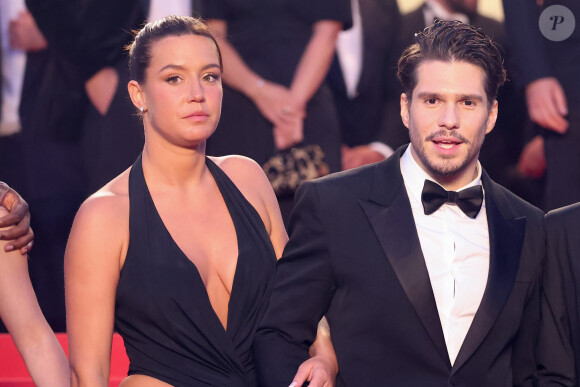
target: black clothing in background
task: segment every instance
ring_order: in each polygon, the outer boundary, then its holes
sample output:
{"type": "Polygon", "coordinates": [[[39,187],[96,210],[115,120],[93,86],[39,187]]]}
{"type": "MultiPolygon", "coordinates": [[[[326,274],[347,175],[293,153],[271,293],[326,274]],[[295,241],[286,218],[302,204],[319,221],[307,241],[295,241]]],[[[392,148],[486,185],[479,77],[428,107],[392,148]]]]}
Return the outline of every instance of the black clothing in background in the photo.
{"type": "MultiPolygon", "coordinates": [[[[580,202],[566,207],[550,211],[546,217],[547,251],[547,261],[551,268],[557,267],[556,274],[548,277],[551,281],[546,287],[552,292],[547,294],[547,298],[551,303],[552,314],[557,318],[567,319],[569,332],[565,332],[562,336],[555,334],[546,339],[551,340],[566,340],[568,333],[571,337],[571,343],[575,356],[576,386],[580,386],[580,324],[580,202]]],[[[566,360],[561,353],[549,352],[543,355],[557,365],[566,360]]]]}
{"type": "MultiPolygon", "coordinates": [[[[86,185],[96,175],[87,173],[86,165],[93,165],[93,153],[83,152],[80,141],[87,136],[84,128],[88,113],[92,107],[86,95],[84,85],[86,81],[102,68],[112,66],[126,70],[126,58],[122,46],[131,40],[130,30],[140,27],[145,17],[139,0],[49,0],[27,0],[26,5],[49,44],[46,50],[28,54],[20,108],[22,131],[23,195],[29,203],[32,216],[32,226],[36,234],[35,247],[30,254],[29,272],[41,309],[55,332],[65,332],[64,285],[63,262],[66,244],[74,216],[82,202],[91,191],[86,185]]],[[[124,117],[139,130],[137,139],[141,143],[132,155],[128,146],[116,154],[113,146],[105,146],[93,140],[91,150],[118,162],[99,186],[103,184],[128,167],[142,149],[142,131],[140,124],[128,110],[124,117]],[[130,159],[123,159],[130,153],[130,159]]],[[[126,144],[126,139],[132,139],[128,124],[118,122],[124,130],[115,130],[107,126],[110,144],[126,144]]],[[[126,81],[120,80],[116,91],[126,96],[126,81]]],[[[110,111],[116,110],[112,103],[110,111]]]]}
{"type": "Polygon", "coordinates": [[[376,139],[382,123],[387,92],[396,82],[392,75],[397,71],[385,71],[390,65],[390,53],[398,48],[396,40],[400,33],[399,19],[400,15],[396,0],[358,0],[361,14],[363,47],[362,48],[362,68],[356,92],[356,96],[352,99],[348,97],[345,83],[338,56],[335,56],[328,75],[328,82],[332,90],[340,122],[342,142],[350,147],[370,143],[376,139]]]}
{"type": "MultiPolygon", "coordinates": [[[[207,19],[219,19],[227,22],[227,38],[248,66],[263,78],[289,87],[300,59],[311,36],[313,23],[322,20],[337,20],[343,23],[344,29],[351,25],[350,0],[204,0],[202,4],[203,16],[207,19]]],[[[207,154],[214,155],[239,154],[250,157],[262,165],[275,153],[272,131],[272,124],[263,117],[253,102],[241,93],[225,85],[221,118],[217,130],[207,142],[207,154]]],[[[338,119],[330,91],[326,84],[322,84],[307,105],[306,117],[304,121],[304,144],[319,144],[324,152],[331,171],[340,171],[340,136],[338,119]]]]}
{"type": "Polygon", "coordinates": [[[516,66],[514,78],[522,88],[535,80],[546,77],[555,77],[563,87],[567,101],[569,114],[566,118],[570,125],[565,134],[559,134],[551,130],[545,130],[546,174],[545,209],[550,210],[580,201],[580,78],[579,74],[580,64],[580,0],[544,0],[542,6],[538,6],[536,1],[520,0],[503,1],[505,22],[513,58],[516,66]],[[571,36],[559,42],[549,40],[542,35],[538,25],[539,16],[543,10],[555,4],[566,6],[575,16],[575,28],[571,36]]]}

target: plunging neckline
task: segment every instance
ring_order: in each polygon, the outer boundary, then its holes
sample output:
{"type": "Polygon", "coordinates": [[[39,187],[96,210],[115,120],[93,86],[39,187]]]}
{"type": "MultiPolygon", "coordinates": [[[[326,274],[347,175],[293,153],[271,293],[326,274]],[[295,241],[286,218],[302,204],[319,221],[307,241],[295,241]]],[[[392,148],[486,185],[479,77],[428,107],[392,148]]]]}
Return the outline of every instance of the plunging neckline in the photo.
{"type": "Polygon", "coordinates": [[[238,229],[239,225],[232,213],[232,206],[223,194],[223,188],[215,175],[210,164],[211,162],[219,170],[219,166],[206,156],[205,163],[211,175],[226,206],[230,218],[234,227],[234,231],[236,236],[237,250],[236,265],[227,307],[226,326],[223,325],[210,300],[208,292],[198,268],[196,264],[185,253],[177,243],[166,226],[161,216],[153,199],[145,178],[142,166],[141,167],[141,173],[142,173],[148,200],[150,200],[153,206],[155,214],[162,226],[164,231],[168,236],[173,248],[177,251],[179,256],[190,264],[195,274],[199,280],[200,287],[203,293],[203,299],[211,311],[213,316],[221,328],[223,332],[227,334],[230,326],[231,304],[232,299],[237,292],[237,278],[239,277],[240,257],[240,239],[238,229]]]}

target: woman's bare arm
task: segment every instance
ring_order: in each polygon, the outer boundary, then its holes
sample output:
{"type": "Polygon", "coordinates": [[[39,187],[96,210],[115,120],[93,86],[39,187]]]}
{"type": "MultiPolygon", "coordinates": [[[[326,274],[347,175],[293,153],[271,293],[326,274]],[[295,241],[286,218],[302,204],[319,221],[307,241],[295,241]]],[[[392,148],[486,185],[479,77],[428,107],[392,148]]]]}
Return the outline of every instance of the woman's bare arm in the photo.
{"type": "Polygon", "coordinates": [[[128,199],[111,194],[96,194],[84,203],[77,214],[71,231],[65,254],[65,287],[67,318],[67,330],[69,342],[69,355],[71,370],[71,386],[108,386],[114,318],[115,295],[121,267],[121,257],[125,255],[128,238],[128,228],[129,206],[128,199]]]}
{"type": "MultiPolygon", "coordinates": [[[[325,20],[314,23],[312,36],[303,53],[294,75],[290,89],[291,97],[288,101],[285,110],[290,112],[306,110],[306,106],[314,94],[319,88],[326,77],[334,56],[336,41],[339,33],[342,28],[342,24],[337,21],[325,20]]],[[[273,133],[277,147],[282,149],[289,147],[302,141],[303,137],[303,126],[301,122],[298,125],[291,121],[286,121],[275,125],[273,133]]]]}
{"type": "MultiPolygon", "coordinates": [[[[21,255],[18,251],[4,252],[4,246],[6,242],[0,241],[0,316],[17,347],[35,384],[40,387],[60,387],[68,385],[70,381],[68,362],[63,350],[43,315],[39,306],[29,278],[27,262],[27,257],[21,255]]],[[[8,212],[0,206],[0,216],[4,216],[8,212]]]]}
{"type": "Polygon", "coordinates": [[[319,88],[326,77],[334,56],[337,37],[342,28],[342,24],[338,21],[325,20],[314,23],[313,27],[313,32],[310,40],[301,58],[295,73],[290,89],[292,94],[298,102],[304,105],[308,102],[319,88]]]}
{"type": "Polygon", "coordinates": [[[304,109],[294,110],[289,110],[290,107],[297,106],[289,89],[284,86],[264,79],[249,67],[237,51],[229,42],[227,38],[227,24],[224,20],[211,19],[206,22],[210,29],[218,39],[224,63],[224,68],[223,79],[226,84],[234,89],[239,91],[252,100],[263,116],[267,119],[274,125],[278,125],[287,124],[295,122],[298,118],[302,119],[305,113],[304,109]]]}

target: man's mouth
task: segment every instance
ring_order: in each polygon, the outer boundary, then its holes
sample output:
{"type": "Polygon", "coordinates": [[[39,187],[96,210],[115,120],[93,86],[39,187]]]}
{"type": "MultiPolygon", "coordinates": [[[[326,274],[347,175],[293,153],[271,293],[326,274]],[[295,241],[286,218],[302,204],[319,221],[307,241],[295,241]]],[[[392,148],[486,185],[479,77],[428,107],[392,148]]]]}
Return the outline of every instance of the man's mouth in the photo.
{"type": "Polygon", "coordinates": [[[459,144],[461,142],[450,140],[433,140],[434,143],[438,146],[444,149],[450,149],[459,144]]]}

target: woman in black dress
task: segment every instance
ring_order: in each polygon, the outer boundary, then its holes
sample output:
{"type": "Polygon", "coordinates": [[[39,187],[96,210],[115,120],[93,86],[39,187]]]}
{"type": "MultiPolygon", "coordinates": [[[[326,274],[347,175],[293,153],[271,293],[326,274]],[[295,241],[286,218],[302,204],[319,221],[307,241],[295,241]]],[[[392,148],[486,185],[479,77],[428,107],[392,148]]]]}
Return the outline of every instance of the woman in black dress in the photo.
{"type": "MultiPolygon", "coordinates": [[[[111,340],[114,326],[123,337],[130,362],[129,376],[122,386],[256,386],[251,349],[254,333],[267,305],[276,258],[280,256],[287,239],[274,194],[260,167],[251,160],[241,156],[205,157],[205,144],[218,125],[222,101],[221,56],[216,42],[203,23],[193,18],[172,16],[146,25],[136,37],[130,51],[131,81],[128,86],[132,102],[141,113],[145,131],[145,144],[142,154],[132,166],[88,199],[78,211],[71,233],[65,258],[66,299],[72,385],[108,386],[111,340]]],[[[310,377],[316,372],[326,375],[317,385],[331,383],[336,371],[330,341],[326,338],[315,345],[319,357],[312,358],[302,371],[310,377]]]]}

